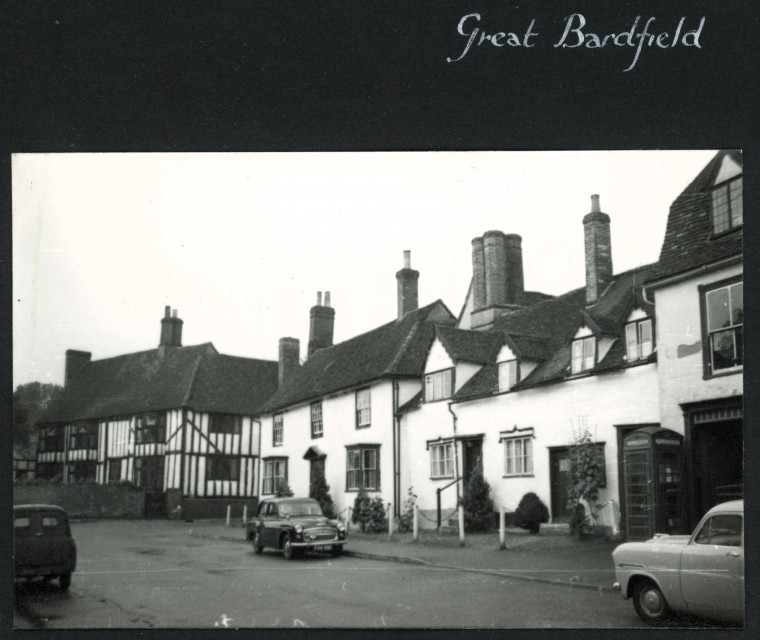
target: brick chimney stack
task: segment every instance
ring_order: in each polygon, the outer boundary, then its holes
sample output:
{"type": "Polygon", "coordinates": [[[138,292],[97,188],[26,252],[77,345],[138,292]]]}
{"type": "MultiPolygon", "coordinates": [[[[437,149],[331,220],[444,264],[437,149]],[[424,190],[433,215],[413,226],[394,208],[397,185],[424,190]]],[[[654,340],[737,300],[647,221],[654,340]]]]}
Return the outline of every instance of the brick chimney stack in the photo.
{"type": "Polygon", "coordinates": [[[335,310],[330,305],[330,292],[326,291],[324,295],[324,305],[322,301],[322,291],[317,294],[317,304],[310,309],[310,335],[307,354],[308,359],[320,349],[332,346],[333,342],[335,310]]]}
{"type": "Polygon", "coordinates": [[[398,319],[402,318],[409,312],[418,309],[418,281],[420,273],[411,268],[411,250],[404,250],[404,267],[396,273],[397,285],[397,297],[398,319]]]}
{"type": "Polygon", "coordinates": [[[521,236],[517,234],[506,234],[497,230],[491,230],[472,240],[473,282],[474,310],[500,305],[522,305],[524,301],[524,281],[521,236]]]}
{"type": "Polygon", "coordinates": [[[161,334],[159,347],[164,347],[168,346],[175,347],[182,347],[182,331],[183,321],[177,317],[177,309],[171,310],[170,306],[165,306],[165,315],[161,321],[161,334]]]}
{"type": "Polygon", "coordinates": [[[300,341],[296,338],[284,337],[279,339],[279,354],[278,385],[280,386],[290,378],[293,372],[297,370],[300,364],[300,341]]]}
{"type": "Polygon", "coordinates": [[[586,304],[594,304],[599,298],[612,279],[611,237],[610,230],[610,217],[601,211],[599,199],[599,195],[591,195],[592,209],[583,219],[585,246],[586,294],[586,304]]]}
{"type": "Polygon", "coordinates": [[[480,309],[486,306],[485,266],[483,237],[477,237],[472,240],[473,283],[474,309],[480,309]]]}
{"type": "Polygon", "coordinates": [[[76,376],[84,366],[88,365],[91,361],[91,353],[87,352],[70,349],[66,351],[64,386],[67,386],[76,376]]]}

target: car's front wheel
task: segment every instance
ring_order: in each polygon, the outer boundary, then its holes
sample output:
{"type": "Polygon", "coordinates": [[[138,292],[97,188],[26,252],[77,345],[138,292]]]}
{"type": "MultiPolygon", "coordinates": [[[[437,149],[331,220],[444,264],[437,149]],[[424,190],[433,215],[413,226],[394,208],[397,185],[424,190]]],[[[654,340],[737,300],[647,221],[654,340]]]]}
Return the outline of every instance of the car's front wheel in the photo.
{"type": "Polygon", "coordinates": [[[285,538],[282,546],[283,550],[283,555],[286,560],[290,560],[294,558],[296,554],[295,548],[293,547],[289,538],[285,538]]]}
{"type": "Polygon", "coordinates": [[[256,554],[262,554],[264,546],[261,543],[261,534],[257,532],[254,536],[252,542],[253,549],[256,554]]]}
{"type": "Polygon", "coordinates": [[[659,587],[653,582],[649,580],[642,580],[636,584],[633,594],[633,602],[636,612],[643,621],[650,625],[656,626],[665,624],[671,616],[671,613],[664,596],[659,587]]]}
{"type": "Polygon", "coordinates": [[[69,589],[71,581],[71,574],[67,573],[59,576],[59,580],[60,586],[63,591],[67,591],[69,589]]]}

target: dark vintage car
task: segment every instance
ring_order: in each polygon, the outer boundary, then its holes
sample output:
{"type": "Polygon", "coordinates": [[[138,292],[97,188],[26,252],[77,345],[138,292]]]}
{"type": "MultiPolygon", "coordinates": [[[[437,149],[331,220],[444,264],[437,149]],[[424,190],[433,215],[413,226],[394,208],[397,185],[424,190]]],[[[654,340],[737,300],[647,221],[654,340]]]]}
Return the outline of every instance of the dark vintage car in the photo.
{"type": "Polygon", "coordinates": [[[259,505],[256,517],[249,519],[246,524],[246,539],[252,543],[255,553],[261,554],[265,547],[281,550],[286,559],[292,559],[305,550],[330,552],[334,558],[340,556],[343,546],[346,542],[346,529],[342,522],[326,518],[317,500],[306,498],[272,498],[262,500],[259,505]]]}
{"type": "Polygon", "coordinates": [[[71,535],[67,513],[63,508],[53,505],[33,504],[14,506],[14,577],[30,579],[36,577],[41,577],[45,579],[58,578],[62,589],[68,590],[71,580],[71,576],[76,566],[76,545],[71,535]]]}
{"type": "Polygon", "coordinates": [[[742,499],[716,505],[706,514],[691,535],[671,535],[657,534],[649,541],[625,543],[617,547],[613,553],[617,583],[613,586],[620,590],[623,597],[632,599],[636,612],[648,624],[661,625],[677,612],[741,623],[744,618],[744,507],[742,499]]]}

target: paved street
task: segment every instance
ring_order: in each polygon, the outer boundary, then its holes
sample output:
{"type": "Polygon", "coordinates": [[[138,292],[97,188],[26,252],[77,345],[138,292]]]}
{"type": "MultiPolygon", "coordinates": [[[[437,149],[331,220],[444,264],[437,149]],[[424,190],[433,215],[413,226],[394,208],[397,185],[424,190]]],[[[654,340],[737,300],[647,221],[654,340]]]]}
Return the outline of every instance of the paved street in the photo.
{"type": "Polygon", "coordinates": [[[69,594],[61,593],[56,582],[17,585],[16,626],[53,628],[244,627],[316,627],[407,628],[424,627],[517,628],[590,627],[605,628],[642,626],[629,604],[613,593],[522,581],[500,576],[347,557],[336,559],[315,554],[289,563],[271,550],[256,557],[248,544],[231,540],[210,540],[190,535],[186,524],[155,521],[105,521],[76,523],[72,526],[79,550],[79,561],[69,594]]]}

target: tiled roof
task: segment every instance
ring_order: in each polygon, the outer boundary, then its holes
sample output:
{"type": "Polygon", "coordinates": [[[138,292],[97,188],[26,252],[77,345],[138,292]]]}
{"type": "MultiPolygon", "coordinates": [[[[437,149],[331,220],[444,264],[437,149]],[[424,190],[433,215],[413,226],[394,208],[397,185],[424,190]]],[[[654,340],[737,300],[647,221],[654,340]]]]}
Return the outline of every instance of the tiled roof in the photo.
{"type": "MultiPolygon", "coordinates": [[[[642,284],[649,276],[652,269],[651,264],[616,275],[595,305],[587,309],[585,287],[577,289],[540,304],[500,316],[494,326],[517,345],[522,357],[542,361],[530,374],[516,385],[515,390],[565,379],[571,362],[571,347],[572,339],[580,325],[592,317],[597,327],[604,327],[604,333],[618,337],[616,342],[594,372],[606,371],[627,366],[625,358],[624,326],[630,309],[636,304],[642,304],[651,313],[651,306],[647,307],[638,294],[642,284]],[[533,345],[533,352],[524,347],[533,345]]],[[[454,400],[461,401],[498,393],[498,367],[492,363],[484,367],[455,394],[454,400]]]]}
{"type": "Polygon", "coordinates": [[[44,423],[103,418],[134,414],[139,412],[165,410],[186,407],[201,411],[214,411],[239,414],[253,414],[258,407],[276,388],[278,362],[235,357],[219,354],[210,342],[202,345],[149,350],[91,362],[83,367],[76,376],[64,389],[39,422],[44,423]]]}
{"type": "Polygon", "coordinates": [[[338,344],[319,350],[295,371],[261,409],[259,413],[269,413],[341,390],[365,384],[384,377],[421,376],[429,348],[432,343],[436,324],[454,324],[454,317],[440,300],[427,306],[407,313],[404,317],[381,326],[373,330],[338,344]]]}
{"type": "Polygon", "coordinates": [[[729,157],[742,166],[742,154],[735,150],[725,150],[718,153],[676,199],[671,206],[665,235],[658,264],[650,277],[655,280],[675,275],[734,256],[740,256],[743,251],[743,232],[741,227],[733,232],[713,237],[711,211],[711,196],[710,192],[725,157],[729,157]]]}
{"type": "Polygon", "coordinates": [[[435,329],[437,335],[448,354],[455,363],[462,361],[479,364],[484,364],[492,360],[502,343],[500,334],[492,332],[481,332],[459,329],[452,327],[439,326],[435,329]]]}

